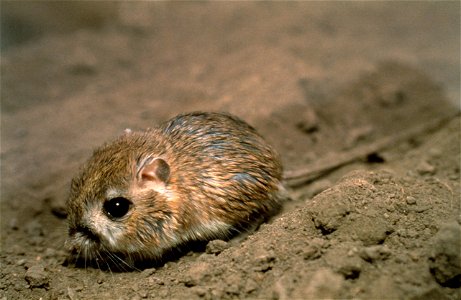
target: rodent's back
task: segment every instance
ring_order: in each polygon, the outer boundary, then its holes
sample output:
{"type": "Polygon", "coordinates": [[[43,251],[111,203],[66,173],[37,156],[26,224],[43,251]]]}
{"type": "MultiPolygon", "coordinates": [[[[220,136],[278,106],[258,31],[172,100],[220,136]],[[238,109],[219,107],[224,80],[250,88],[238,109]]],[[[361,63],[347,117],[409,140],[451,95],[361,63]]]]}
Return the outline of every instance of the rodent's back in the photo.
{"type": "Polygon", "coordinates": [[[253,219],[272,214],[280,205],[277,193],[281,187],[282,168],[279,156],[256,131],[253,127],[233,116],[219,113],[191,113],[178,116],[161,126],[160,130],[168,141],[174,154],[170,165],[176,169],[172,174],[176,174],[174,183],[187,200],[183,203],[185,207],[202,205],[200,220],[219,217],[234,225],[245,225],[240,223],[252,223],[253,219]]]}

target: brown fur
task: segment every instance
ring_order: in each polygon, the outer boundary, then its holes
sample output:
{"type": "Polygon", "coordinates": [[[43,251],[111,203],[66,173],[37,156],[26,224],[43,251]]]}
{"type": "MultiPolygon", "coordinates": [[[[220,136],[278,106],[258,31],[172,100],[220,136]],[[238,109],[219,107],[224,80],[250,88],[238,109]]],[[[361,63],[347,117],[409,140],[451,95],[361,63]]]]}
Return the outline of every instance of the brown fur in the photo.
{"type": "Polygon", "coordinates": [[[159,127],[142,132],[127,132],[116,140],[97,149],[77,177],[73,179],[69,198],[67,202],[69,230],[68,247],[79,256],[88,259],[117,260],[121,258],[129,262],[140,260],[160,258],[165,251],[190,241],[201,240],[222,239],[257,223],[277,212],[284,197],[284,190],[281,183],[282,169],[279,156],[250,125],[230,115],[215,113],[191,113],[178,116],[159,127]],[[110,219],[102,208],[106,200],[118,197],[129,199],[132,204],[127,214],[116,220],[110,219]],[[143,167],[158,158],[157,166],[143,167]]]}

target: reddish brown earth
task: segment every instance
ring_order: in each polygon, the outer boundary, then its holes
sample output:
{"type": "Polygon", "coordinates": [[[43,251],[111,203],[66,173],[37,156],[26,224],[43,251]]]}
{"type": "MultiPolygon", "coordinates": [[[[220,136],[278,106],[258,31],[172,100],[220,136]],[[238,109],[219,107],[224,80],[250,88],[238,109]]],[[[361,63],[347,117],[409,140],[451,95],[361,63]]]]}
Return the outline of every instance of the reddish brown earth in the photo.
{"type": "Polygon", "coordinates": [[[89,11],[87,4],[72,4],[69,8],[37,3],[8,7],[2,2],[2,32],[14,25],[25,30],[3,36],[1,62],[1,242],[0,299],[112,299],[175,298],[234,299],[243,298],[276,299],[342,298],[385,299],[461,299],[460,134],[459,99],[460,3],[454,2],[329,2],[255,2],[191,3],[149,2],[125,3],[95,2],[89,11]],[[205,248],[141,271],[115,272],[66,265],[63,244],[66,237],[65,202],[70,180],[94,147],[120,134],[126,128],[140,129],[155,125],[177,114],[197,110],[227,111],[240,116],[258,129],[282,154],[286,171],[312,170],[321,162],[332,163],[353,155],[345,164],[309,182],[290,187],[292,201],[286,204],[285,211],[247,237],[226,242],[213,240],[205,248]],[[421,128],[403,139],[393,139],[416,128],[421,128]],[[385,147],[372,148],[388,137],[385,147]]]}

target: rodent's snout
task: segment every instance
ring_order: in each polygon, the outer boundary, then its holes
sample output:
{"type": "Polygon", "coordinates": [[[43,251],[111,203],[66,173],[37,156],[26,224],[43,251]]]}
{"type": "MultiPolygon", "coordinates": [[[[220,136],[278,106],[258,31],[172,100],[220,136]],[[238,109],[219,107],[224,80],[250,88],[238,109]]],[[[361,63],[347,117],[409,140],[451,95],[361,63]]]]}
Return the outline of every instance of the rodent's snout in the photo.
{"type": "Polygon", "coordinates": [[[78,225],[75,229],[72,235],[76,235],[79,234],[92,241],[99,243],[100,241],[100,237],[95,233],[87,226],[83,225],[78,225]]]}

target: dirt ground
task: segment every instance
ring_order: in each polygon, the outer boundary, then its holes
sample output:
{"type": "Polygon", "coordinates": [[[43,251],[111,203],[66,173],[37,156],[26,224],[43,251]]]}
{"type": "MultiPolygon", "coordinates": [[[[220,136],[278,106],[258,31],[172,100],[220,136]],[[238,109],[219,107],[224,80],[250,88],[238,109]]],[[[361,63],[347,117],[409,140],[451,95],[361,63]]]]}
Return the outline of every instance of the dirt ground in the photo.
{"type": "Polygon", "coordinates": [[[2,2],[1,109],[1,238],[0,299],[285,299],[354,298],[373,299],[461,299],[460,131],[460,2],[416,2],[117,2],[59,4],[24,2],[18,5],[2,2]],[[244,239],[209,242],[205,249],[197,249],[180,257],[139,271],[113,272],[67,265],[63,245],[67,235],[65,203],[69,183],[93,148],[122,133],[125,128],[139,129],[151,127],[177,114],[195,110],[228,111],[251,123],[281,153],[287,174],[306,168],[309,172],[337,164],[307,181],[287,181],[292,199],[278,216],[244,239]]]}

